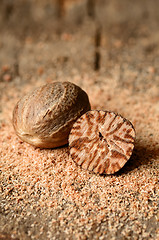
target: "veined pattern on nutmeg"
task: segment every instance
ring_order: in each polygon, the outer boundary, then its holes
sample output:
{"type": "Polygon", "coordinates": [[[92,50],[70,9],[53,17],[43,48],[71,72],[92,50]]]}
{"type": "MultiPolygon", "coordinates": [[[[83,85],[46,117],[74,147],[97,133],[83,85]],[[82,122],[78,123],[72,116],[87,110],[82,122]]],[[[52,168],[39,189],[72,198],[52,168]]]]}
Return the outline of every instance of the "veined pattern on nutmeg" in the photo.
{"type": "Polygon", "coordinates": [[[122,168],[129,159],[132,153],[134,146],[135,135],[135,131],[133,126],[130,121],[117,114],[107,111],[103,111],[93,110],[89,111],[80,117],[74,124],[71,130],[69,137],[70,155],[73,160],[84,169],[87,169],[96,173],[103,174],[112,174],[116,172],[122,168]]]}

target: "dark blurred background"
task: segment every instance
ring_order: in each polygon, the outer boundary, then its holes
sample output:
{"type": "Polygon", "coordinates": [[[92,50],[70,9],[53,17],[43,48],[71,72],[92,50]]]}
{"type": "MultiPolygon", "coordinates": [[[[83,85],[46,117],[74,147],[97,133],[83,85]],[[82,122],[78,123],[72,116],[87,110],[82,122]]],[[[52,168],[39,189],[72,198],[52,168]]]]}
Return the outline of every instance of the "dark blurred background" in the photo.
{"type": "Polygon", "coordinates": [[[118,70],[119,84],[124,85],[128,84],[125,79],[129,79],[130,85],[137,90],[136,81],[137,75],[136,71],[140,73],[140,78],[137,83],[141,83],[141,79],[145,78],[145,84],[143,88],[149,88],[149,81],[153,79],[152,75],[147,80],[147,73],[151,75],[158,72],[159,52],[159,1],[155,0],[124,0],[120,1],[116,0],[27,0],[0,0],[0,81],[9,81],[17,76],[23,76],[23,81],[28,81],[34,75],[56,79],[62,74],[69,76],[75,72],[82,74],[86,72],[97,71],[108,76],[113,76],[114,69],[118,70]],[[132,75],[127,77],[124,73],[128,67],[132,75]]]}

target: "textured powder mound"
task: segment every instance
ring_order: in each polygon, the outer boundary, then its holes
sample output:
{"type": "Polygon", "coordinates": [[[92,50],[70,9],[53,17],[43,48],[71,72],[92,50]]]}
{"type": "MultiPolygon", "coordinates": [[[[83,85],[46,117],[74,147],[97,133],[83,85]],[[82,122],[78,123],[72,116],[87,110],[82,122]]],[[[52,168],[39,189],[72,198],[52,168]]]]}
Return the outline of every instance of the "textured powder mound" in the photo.
{"type": "Polygon", "coordinates": [[[77,120],[74,124],[69,137],[70,154],[72,158],[78,165],[82,166],[82,168],[102,174],[102,173],[111,174],[115,173],[123,167],[130,157],[134,148],[135,132],[133,125],[127,120],[119,115],[114,114],[116,113],[105,111],[99,111],[90,111],[86,113],[77,120]]]}
{"type": "Polygon", "coordinates": [[[40,87],[24,96],[16,105],[13,112],[13,125],[15,130],[17,134],[22,140],[27,142],[37,147],[46,148],[52,148],[61,146],[68,143],[68,136],[72,126],[76,119],[90,109],[90,105],[88,97],[86,93],[81,88],[74,84],[70,82],[53,82],[40,87]]]}

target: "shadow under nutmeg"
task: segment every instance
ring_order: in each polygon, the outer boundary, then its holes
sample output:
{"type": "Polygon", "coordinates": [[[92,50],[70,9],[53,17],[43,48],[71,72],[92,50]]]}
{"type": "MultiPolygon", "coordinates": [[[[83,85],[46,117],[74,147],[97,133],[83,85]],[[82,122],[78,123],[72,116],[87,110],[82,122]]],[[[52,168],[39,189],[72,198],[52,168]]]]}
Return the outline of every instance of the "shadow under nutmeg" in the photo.
{"type": "Polygon", "coordinates": [[[123,165],[125,166],[113,175],[115,175],[117,176],[129,173],[134,170],[138,168],[143,165],[147,165],[151,162],[156,160],[159,155],[159,147],[153,147],[153,143],[151,146],[149,146],[145,144],[147,143],[143,142],[136,141],[132,155],[125,165],[123,165]]]}

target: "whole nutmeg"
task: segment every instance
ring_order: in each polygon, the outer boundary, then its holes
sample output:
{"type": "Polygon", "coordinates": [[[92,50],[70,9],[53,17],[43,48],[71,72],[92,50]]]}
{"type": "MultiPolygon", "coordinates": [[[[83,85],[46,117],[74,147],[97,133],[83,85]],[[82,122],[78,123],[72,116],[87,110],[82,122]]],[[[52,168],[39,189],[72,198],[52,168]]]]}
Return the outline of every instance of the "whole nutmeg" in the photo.
{"type": "Polygon", "coordinates": [[[28,143],[37,147],[46,148],[53,148],[58,147],[64,145],[68,143],[68,137],[73,124],[78,118],[86,112],[90,110],[90,105],[88,97],[85,91],[84,91],[78,86],[70,82],[53,82],[40,87],[29,93],[22,98],[20,100],[16,105],[13,112],[13,125],[17,135],[24,141],[28,143]]]}

